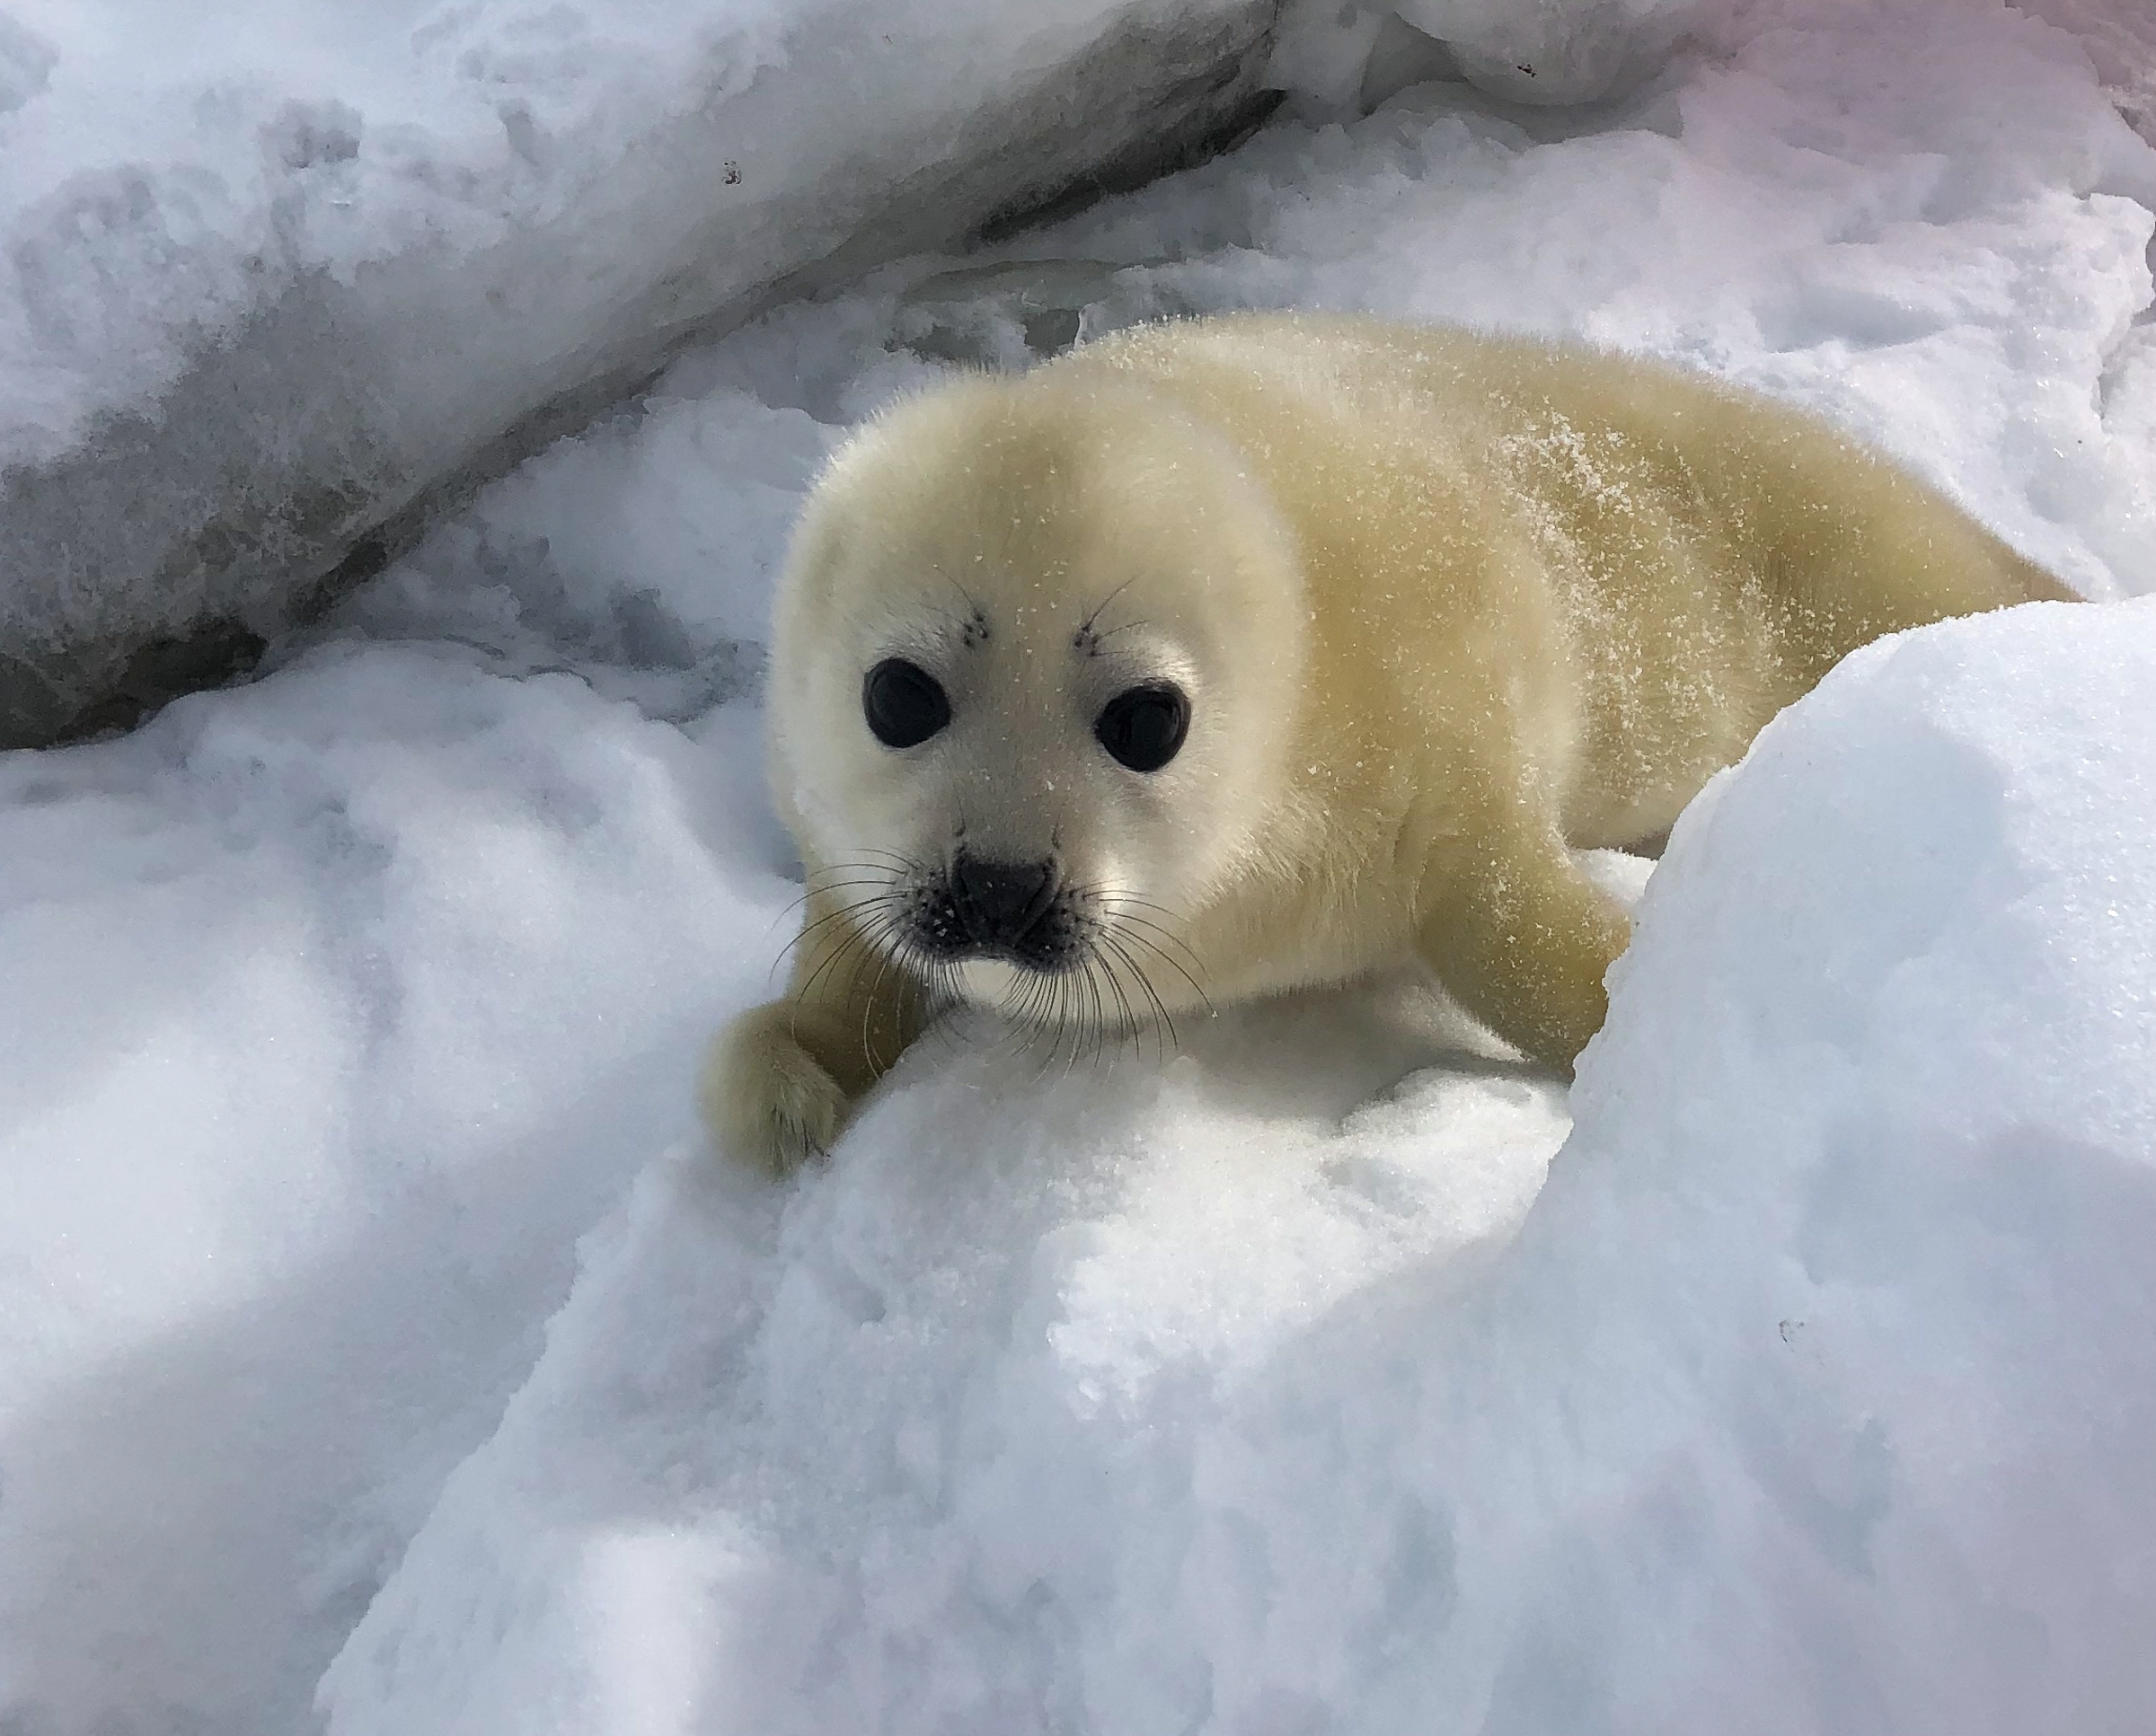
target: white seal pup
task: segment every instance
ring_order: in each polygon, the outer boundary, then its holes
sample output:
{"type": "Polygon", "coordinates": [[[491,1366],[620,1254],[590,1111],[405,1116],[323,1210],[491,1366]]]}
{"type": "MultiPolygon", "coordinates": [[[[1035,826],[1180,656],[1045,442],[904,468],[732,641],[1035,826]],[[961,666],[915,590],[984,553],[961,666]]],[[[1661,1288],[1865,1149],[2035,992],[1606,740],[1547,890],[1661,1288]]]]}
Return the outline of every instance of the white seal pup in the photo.
{"type": "Polygon", "coordinates": [[[1570,849],[1636,845],[1664,833],[1701,784],[1853,647],[1912,625],[2069,592],[1929,487],[1807,414],[1674,368],[1575,347],[1348,318],[1246,315],[1156,325],[1097,342],[1022,376],[974,376],[886,411],[837,454],[808,501],[779,586],[769,685],[772,786],[808,875],[790,992],[729,1026],[705,1071],[704,1108],[724,1150],[781,1168],[830,1145],[856,1100],[944,1004],[971,1002],[1073,1043],[1099,1041],[1197,1009],[1362,975],[1417,955],[1461,1003],[1530,1057],[1565,1071],[1605,1017],[1604,971],[1628,943],[1627,917],[1577,868],[1570,849]]]}

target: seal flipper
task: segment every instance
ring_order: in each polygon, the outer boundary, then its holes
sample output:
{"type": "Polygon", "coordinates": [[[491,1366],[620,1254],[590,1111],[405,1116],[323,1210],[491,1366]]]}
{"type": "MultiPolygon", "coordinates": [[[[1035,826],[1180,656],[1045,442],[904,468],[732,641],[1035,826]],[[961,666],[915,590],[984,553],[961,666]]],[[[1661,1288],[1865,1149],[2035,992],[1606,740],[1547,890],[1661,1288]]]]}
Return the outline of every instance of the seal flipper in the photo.
{"type": "Polygon", "coordinates": [[[728,1156],[782,1173],[829,1150],[859,1099],[897,1061],[927,1022],[928,997],[911,974],[876,947],[826,892],[808,896],[788,996],[742,1013],[720,1035],[699,1082],[702,1108],[714,1141],[728,1156]]]}
{"type": "Polygon", "coordinates": [[[1553,825],[1515,815],[1508,823],[1454,834],[1424,878],[1424,895],[1417,926],[1417,951],[1465,1009],[1531,1058],[1570,1077],[1575,1059],[1604,1021],[1608,1009],[1604,974],[1630,942],[1630,918],[1582,873],[1553,825]]]}

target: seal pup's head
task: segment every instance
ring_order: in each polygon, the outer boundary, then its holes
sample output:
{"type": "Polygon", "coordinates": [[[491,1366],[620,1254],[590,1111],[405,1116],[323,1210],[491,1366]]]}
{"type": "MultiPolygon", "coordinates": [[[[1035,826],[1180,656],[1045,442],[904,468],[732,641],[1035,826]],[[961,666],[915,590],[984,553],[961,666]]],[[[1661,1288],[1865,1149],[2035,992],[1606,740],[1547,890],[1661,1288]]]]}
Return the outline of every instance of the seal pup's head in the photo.
{"type": "Polygon", "coordinates": [[[1294,539],[1235,447],[1168,397],[1101,372],[1053,366],[1022,379],[971,378],[888,410],[837,454],[806,507],[780,587],[770,685],[774,786],[812,876],[821,876],[877,956],[902,964],[940,992],[1056,1032],[1100,1033],[1205,1002],[1204,967],[1186,941],[1190,920],[1251,867],[1277,799],[1297,714],[1307,613],[1294,539]]]}

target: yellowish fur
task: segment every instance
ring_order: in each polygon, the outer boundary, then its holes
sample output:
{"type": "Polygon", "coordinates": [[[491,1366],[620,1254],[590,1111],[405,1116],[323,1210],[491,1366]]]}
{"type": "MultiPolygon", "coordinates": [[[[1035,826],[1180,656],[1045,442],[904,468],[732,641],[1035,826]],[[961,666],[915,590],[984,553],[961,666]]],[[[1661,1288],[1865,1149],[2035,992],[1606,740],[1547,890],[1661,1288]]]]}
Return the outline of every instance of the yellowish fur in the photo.
{"type": "Polygon", "coordinates": [[[782,1167],[830,1143],[850,1107],[948,998],[985,1003],[1072,1038],[1365,973],[1418,954],[1462,1003],[1530,1056],[1564,1070],[1604,1018],[1604,973],[1628,940],[1625,915],[1577,872],[1571,848],[1639,845],[1663,833],[1702,782],[1849,650],[1886,632],[2067,591],[1930,488],[1805,413],[1675,369],[1574,347],[1347,318],[1241,316],[1151,327],[1096,343],[1021,378],[971,378],[887,412],[838,455],[808,503],[780,589],[771,681],[773,788],[811,878],[790,994],[729,1027],[705,1075],[706,1112],[724,1149],[782,1167]],[[1083,974],[1038,981],[985,960],[937,974],[911,965],[892,903],[904,875],[947,860],[961,828],[970,848],[1055,861],[1094,896],[1098,941],[1083,974]],[[1091,720],[1118,686],[1162,677],[1191,693],[1190,738],[1172,763],[1144,776],[1112,763],[1091,736],[1091,720]],[[860,712],[863,671],[893,654],[932,668],[952,694],[952,726],[927,746],[896,753],[871,740],[860,712]]]}

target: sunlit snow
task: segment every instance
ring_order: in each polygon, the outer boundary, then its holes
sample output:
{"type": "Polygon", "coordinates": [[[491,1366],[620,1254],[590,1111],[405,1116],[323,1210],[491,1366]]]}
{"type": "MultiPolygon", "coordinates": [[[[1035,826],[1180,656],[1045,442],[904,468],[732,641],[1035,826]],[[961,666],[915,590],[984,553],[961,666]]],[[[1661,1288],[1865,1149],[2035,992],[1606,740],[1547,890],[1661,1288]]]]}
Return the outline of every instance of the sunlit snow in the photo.
{"type": "MultiPolygon", "coordinates": [[[[1973,0],[1755,0],[1687,10],[1668,64],[1585,110],[1510,104],[1456,81],[1409,84],[1360,117],[1399,33],[1309,20],[1288,107],[1234,154],[980,255],[906,260],[684,357],[649,395],[530,460],[238,688],[185,699],[128,737],[0,762],[0,1726],[10,1736],[1075,1732],[2142,1732],[2156,1703],[2156,493],[2155,165],[2069,34],[1973,0]],[[1568,1097],[1404,982],[1247,1010],[1081,1070],[949,1037],[912,1055],[823,1169],[781,1186],[720,1168],[694,1125],[688,1076],[718,1022],[768,992],[797,889],[762,788],[755,691],[773,566],[814,467],[854,419],[949,370],[1161,313],[1293,304],[1570,333],[1672,357],[1817,407],[1909,462],[2091,597],[1936,629],[1860,653],[1694,805],[1645,890],[1610,1018],[1568,1097]]],[[[1642,864],[1595,864],[1638,895],[1642,864]]]]}

